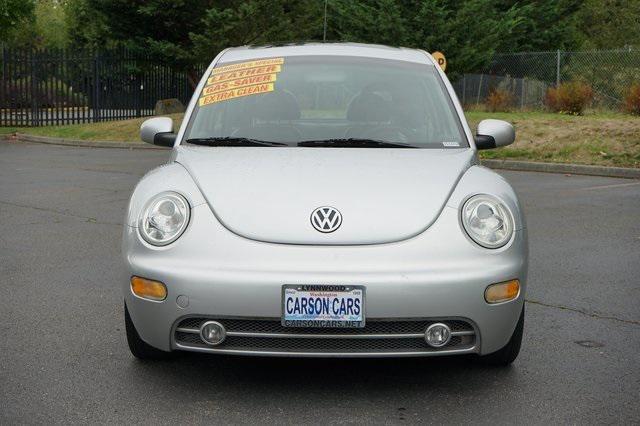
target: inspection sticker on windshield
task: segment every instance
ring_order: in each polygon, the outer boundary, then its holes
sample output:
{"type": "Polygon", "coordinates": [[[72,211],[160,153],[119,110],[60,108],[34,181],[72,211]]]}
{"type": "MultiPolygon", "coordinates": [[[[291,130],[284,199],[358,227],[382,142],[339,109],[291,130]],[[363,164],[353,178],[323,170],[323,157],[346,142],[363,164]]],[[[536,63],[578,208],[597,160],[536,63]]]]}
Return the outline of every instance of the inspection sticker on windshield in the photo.
{"type": "Polygon", "coordinates": [[[274,90],[274,83],[268,83],[267,84],[263,84],[248,86],[212,94],[213,95],[204,96],[199,99],[199,105],[204,106],[222,101],[257,94],[270,92],[274,90]]]}
{"type": "Polygon", "coordinates": [[[345,285],[284,285],[282,292],[282,315],[281,322],[283,326],[288,327],[342,328],[360,328],[365,326],[365,316],[364,312],[365,294],[365,286],[345,285]]]}

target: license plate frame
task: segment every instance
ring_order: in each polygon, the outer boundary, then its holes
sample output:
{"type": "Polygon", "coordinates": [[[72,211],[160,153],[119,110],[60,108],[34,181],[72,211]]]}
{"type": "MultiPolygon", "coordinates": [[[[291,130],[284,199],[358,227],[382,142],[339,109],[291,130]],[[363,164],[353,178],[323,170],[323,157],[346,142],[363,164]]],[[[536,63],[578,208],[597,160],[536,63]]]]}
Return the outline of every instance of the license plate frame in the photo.
{"type": "Polygon", "coordinates": [[[363,285],[336,285],[286,284],[282,286],[281,299],[281,326],[289,328],[361,328],[365,327],[366,321],[366,287],[363,285]],[[351,294],[359,297],[360,303],[360,320],[348,319],[329,319],[325,316],[318,319],[304,318],[291,318],[287,316],[286,303],[287,290],[291,290],[308,293],[312,292],[327,293],[326,297],[338,297],[330,295],[332,293],[341,294],[342,296],[351,294]]]}

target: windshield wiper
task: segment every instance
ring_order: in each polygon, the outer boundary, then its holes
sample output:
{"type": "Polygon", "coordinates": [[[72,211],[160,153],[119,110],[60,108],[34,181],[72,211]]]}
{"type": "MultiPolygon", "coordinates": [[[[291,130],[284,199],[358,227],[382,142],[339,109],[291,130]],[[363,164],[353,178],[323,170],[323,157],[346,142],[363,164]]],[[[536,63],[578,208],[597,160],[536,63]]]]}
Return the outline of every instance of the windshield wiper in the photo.
{"type": "Polygon", "coordinates": [[[284,146],[288,145],[284,143],[264,141],[255,139],[240,137],[210,137],[206,138],[197,138],[187,139],[186,142],[191,144],[207,146],[284,146]]]}
{"type": "Polygon", "coordinates": [[[312,140],[300,142],[296,145],[303,147],[339,147],[372,148],[417,148],[416,146],[408,144],[389,142],[369,139],[347,138],[341,139],[312,140]]]}

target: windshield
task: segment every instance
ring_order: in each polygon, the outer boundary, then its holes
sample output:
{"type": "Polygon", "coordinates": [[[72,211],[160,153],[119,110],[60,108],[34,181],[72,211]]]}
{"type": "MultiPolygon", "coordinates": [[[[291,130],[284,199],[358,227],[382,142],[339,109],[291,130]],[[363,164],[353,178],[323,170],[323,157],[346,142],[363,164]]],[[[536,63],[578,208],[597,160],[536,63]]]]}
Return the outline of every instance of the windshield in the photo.
{"type": "Polygon", "coordinates": [[[468,146],[462,128],[451,101],[435,68],[431,65],[384,59],[331,56],[295,56],[289,57],[256,59],[251,61],[218,64],[213,70],[195,108],[185,134],[186,142],[214,145],[251,146],[285,146],[376,147],[459,148],[468,146]]]}

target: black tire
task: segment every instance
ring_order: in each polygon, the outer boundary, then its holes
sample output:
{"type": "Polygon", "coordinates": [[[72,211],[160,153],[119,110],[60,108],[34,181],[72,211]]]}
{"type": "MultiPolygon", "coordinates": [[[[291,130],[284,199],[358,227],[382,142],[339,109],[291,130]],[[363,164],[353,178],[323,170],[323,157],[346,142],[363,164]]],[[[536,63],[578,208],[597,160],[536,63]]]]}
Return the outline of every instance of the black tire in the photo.
{"type": "Polygon", "coordinates": [[[125,326],[128,345],[131,352],[135,357],[141,360],[161,360],[173,358],[174,354],[171,352],[165,352],[150,345],[143,341],[135,328],[128,311],[126,303],[124,308],[125,318],[125,326]]]}
{"type": "Polygon", "coordinates": [[[508,343],[501,349],[493,353],[481,357],[482,361],[493,366],[505,367],[510,365],[517,358],[520,351],[523,334],[525,310],[523,305],[520,317],[515,329],[508,343]]]}

